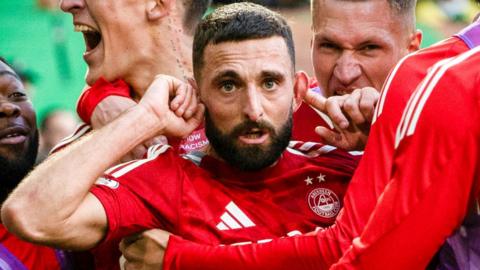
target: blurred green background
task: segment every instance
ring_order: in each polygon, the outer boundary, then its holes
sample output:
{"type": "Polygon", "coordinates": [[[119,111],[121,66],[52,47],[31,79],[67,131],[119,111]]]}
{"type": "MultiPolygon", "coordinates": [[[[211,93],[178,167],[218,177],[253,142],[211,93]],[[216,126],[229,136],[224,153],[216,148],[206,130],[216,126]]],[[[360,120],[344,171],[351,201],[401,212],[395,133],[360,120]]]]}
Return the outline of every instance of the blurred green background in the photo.
{"type": "Polygon", "coordinates": [[[35,1],[29,0],[17,0],[13,1],[3,0],[0,4],[0,55],[13,65],[31,81],[31,85],[27,86],[37,111],[38,117],[40,121],[46,112],[56,107],[65,108],[72,111],[75,107],[76,100],[85,85],[84,80],[86,69],[82,56],[85,47],[82,34],[73,32],[72,17],[59,11],[49,11],[45,9],[40,9],[35,1]]]}

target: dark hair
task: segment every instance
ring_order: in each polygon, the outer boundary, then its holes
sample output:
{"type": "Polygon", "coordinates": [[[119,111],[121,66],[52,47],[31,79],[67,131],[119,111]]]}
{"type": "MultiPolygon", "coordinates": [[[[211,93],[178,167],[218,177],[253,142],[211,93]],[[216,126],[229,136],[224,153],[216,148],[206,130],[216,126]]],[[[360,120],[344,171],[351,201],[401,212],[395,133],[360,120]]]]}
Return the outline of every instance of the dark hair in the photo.
{"type": "MultiPolygon", "coordinates": [[[[395,11],[398,15],[403,14],[410,13],[414,12],[417,0],[386,0],[394,12],[395,11]]],[[[341,1],[354,1],[352,2],[359,1],[357,2],[370,1],[368,0],[338,0],[341,1]]],[[[321,0],[312,0],[312,5],[315,6],[321,0]]]]}
{"type": "Polygon", "coordinates": [[[3,74],[7,73],[15,77],[19,80],[21,81],[21,78],[20,77],[12,66],[13,65],[11,65],[5,60],[6,59],[0,56],[0,62],[2,62],[12,70],[13,71],[2,71],[2,75],[3,74]]]}
{"type": "Polygon", "coordinates": [[[185,31],[189,33],[193,33],[196,27],[206,12],[211,3],[211,0],[183,0],[184,9],[185,11],[184,13],[183,24],[185,31]]]}
{"type": "Polygon", "coordinates": [[[195,79],[200,80],[200,72],[204,64],[204,51],[208,44],[218,44],[223,42],[236,41],[234,42],[256,39],[267,38],[277,36],[281,37],[285,40],[292,63],[292,68],[295,68],[295,55],[294,44],[291,30],[287,23],[279,14],[257,4],[243,2],[223,6],[219,8],[205,18],[198,26],[194,35],[193,50],[193,62],[195,79]]]}

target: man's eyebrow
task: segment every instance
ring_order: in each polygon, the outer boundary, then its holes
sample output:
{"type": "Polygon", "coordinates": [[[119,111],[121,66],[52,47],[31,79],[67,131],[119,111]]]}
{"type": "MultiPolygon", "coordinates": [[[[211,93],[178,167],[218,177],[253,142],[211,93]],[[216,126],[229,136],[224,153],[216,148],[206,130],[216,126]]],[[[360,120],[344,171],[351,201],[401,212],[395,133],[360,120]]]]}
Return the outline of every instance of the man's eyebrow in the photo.
{"type": "Polygon", "coordinates": [[[4,70],[0,71],[0,76],[5,75],[10,75],[18,79],[19,81],[20,79],[20,77],[15,73],[11,71],[7,70],[4,70]]]}
{"type": "Polygon", "coordinates": [[[239,77],[238,73],[232,70],[225,70],[218,73],[214,76],[213,80],[216,81],[220,80],[220,79],[228,77],[234,79],[238,79],[239,77]]]}
{"type": "Polygon", "coordinates": [[[277,71],[273,70],[265,70],[267,71],[262,71],[261,76],[264,77],[272,77],[276,79],[280,79],[285,77],[285,74],[282,72],[277,71]]]}

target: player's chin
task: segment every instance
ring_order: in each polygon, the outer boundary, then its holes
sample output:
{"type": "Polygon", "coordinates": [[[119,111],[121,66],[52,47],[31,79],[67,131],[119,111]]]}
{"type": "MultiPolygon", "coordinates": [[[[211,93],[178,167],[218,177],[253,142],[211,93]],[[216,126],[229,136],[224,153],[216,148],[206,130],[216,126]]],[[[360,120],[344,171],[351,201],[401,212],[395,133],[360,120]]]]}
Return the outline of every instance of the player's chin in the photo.
{"type": "Polygon", "coordinates": [[[101,73],[94,68],[91,68],[89,67],[86,74],[85,79],[86,83],[91,86],[96,83],[101,76],[101,73]]]}

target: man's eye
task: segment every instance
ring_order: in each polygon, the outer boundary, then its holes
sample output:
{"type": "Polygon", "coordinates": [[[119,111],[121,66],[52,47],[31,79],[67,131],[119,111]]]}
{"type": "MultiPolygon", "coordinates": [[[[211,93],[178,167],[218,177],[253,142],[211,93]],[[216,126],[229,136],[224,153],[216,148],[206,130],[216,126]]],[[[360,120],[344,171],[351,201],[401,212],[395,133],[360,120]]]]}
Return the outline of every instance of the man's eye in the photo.
{"type": "Polygon", "coordinates": [[[9,98],[18,99],[26,99],[26,94],[21,92],[15,92],[13,93],[8,96],[9,98]]]}
{"type": "Polygon", "coordinates": [[[319,48],[324,49],[326,49],[333,50],[338,48],[338,46],[332,43],[326,42],[324,42],[319,44],[319,48]]]}
{"type": "Polygon", "coordinates": [[[380,48],[380,46],[373,44],[368,44],[370,45],[366,45],[362,47],[362,50],[366,51],[370,51],[375,50],[380,48]]]}
{"type": "Polygon", "coordinates": [[[265,89],[270,90],[274,89],[276,85],[276,82],[274,80],[270,79],[271,80],[266,80],[264,83],[264,85],[265,89]]]}
{"type": "Polygon", "coordinates": [[[231,81],[226,81],[221,84],[221,88],[223,91],[228,93],[234,91],[235,89],[235,84],[231,81]]]}

